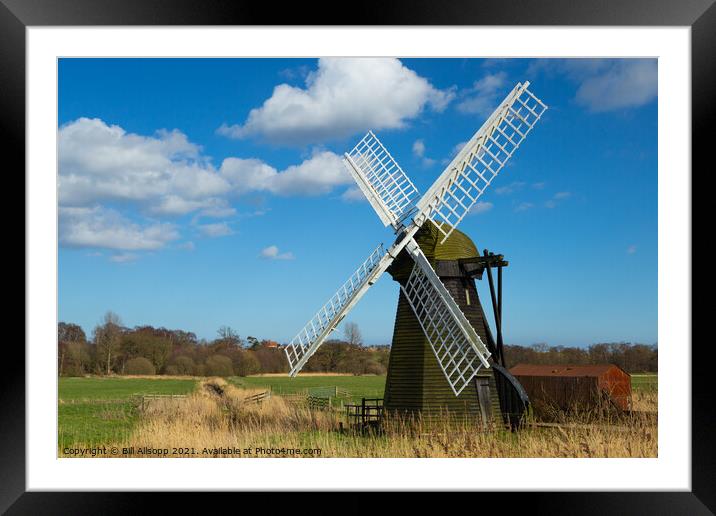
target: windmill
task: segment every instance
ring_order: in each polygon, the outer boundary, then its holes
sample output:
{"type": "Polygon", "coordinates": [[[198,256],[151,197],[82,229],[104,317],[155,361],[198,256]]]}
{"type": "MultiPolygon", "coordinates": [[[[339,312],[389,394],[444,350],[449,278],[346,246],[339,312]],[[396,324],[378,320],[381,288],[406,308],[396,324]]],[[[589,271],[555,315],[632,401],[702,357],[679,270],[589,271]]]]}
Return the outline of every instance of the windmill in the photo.
{"type": "Polygon", "coordinates": [[[397,240],[386,250],[381,243],[285,348],[291,376],[295,376],[324,341],[381,275],[388,270],[400,284],[400,295],[386,385],[385,410],[429,413],[447,406],[451,412],[475,413],[487,421],[502,407],[503,416],[516,410],[510,408],[510,400],[525,401],[524,391],[501,365],[501,313],[495,312],[499,342],[492,338],[474,286],[473,275],[486,270],[492,286],[491,266],[497,266],[501,285],[501,266],[506,264],[499,255],[480,256],[470,238],[455,229],[496,177],[548,107],[528,90],[529,82],[517,84],[469,141],[462,148],[422,198],[413,183],[371,130],[345,157],[343,162],[385,226],[392,225],[397,240]],[[438,274],[433,264],[452,270],[438,274]],[[455,285],[465,285],[464,296],[455,285]]]}

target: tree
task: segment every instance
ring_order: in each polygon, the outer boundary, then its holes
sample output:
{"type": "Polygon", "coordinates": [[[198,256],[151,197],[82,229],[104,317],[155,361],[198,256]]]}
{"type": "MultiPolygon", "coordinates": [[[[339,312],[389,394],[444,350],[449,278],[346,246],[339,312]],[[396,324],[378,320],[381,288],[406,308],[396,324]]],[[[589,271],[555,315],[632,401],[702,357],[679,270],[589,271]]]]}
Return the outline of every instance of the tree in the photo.
{"type": "Polygon", "coordinates": [[[64,367],[60,370],[60,375],[65,376],[80,376],[89,371],[90,365],[90,355],[85,342],[68,342],[64,344],[65,350],[63,364],[64,367]]]}
{"type": "Polygon", "coordinates": [[[195,372],[195,363],[190,357],[186,356],[178,356],[174,361],[174,366],[176,369],[176,374],[181,375],[187,375],[192,376],[195,372]]]}
{"type": "MultiPolygon", "coordinates": [[[[76,360],[80,349],[86,347],[86,335],[82,328],[76,324],[60,322],[58,326],[58,368],[60,377],[64,375],[66,359],[70,350],[75,354],[74,359],[76,360]]],[[[76,364],[74,366],[73,374],[77,373],[76,364]]],[[[82,368],[85,368],[83,363],[82,368]]]]}
{"type": "Polygon", "coordinates": [[[233,376],[233,367],[231,359],[224,355],[213,355],[208,358],[205,365],[205,373],[209,376],[233,376]]]}
{"type": "Polygon", "coordinates": [[[217,330],[218,338],[211,343],[210,347],[212,352],[226,353],[230,353],[234,350],[242,346],[243,342],[238,333],[237,333],[231,328],[227,326],[222,326],[217,330]]]}
{"type": "Polygon", "coordinates": [[[234,371],[239,376],[247,376],[261,372],[261,364],[253,351],[240,351],[238,354],[234,363],[234,371]]]}
{"type": "Polygon", "coordinates": [[[154,366],[147,358],[141,357],[135,357],[127,361],[125,365],[125,373],[129,375],[153,375],[157,373],[154,366]]]}
{"type": "Polygon", "coordinates": [[[272,348],[261,347],[254,352],[256,357],[260,363],[260,371],[263,373],[281,373],[288,372],[288,362],[285,354],[283,350],[275,348],[271,349],[272,348]]]}
{"type": "Polygon", "coordinates": [[[79,342],[86,343],[86,336],[84,330],[79,325],[71,323],[60,322],[58,325],[58,342],[79,342]]]}
{"type": "Polygon", "coordinates": [[[217,331],[218,336],[221,340],[225,340],[237,342],[241,339],[238,333],[234,331],[231,327],[227,326],[221,326],[217,331]]]}
{"type": "Polygon", "coordinates": [[[118,315],[108,310],[103,319],[103,324],[96,327],[94,331],[94,338],[97,349],[97,358],[107,375],[111,374],[113,362],[116,358],[120,346],[122,331],[121,322],[118,315]]]}
{"type": "Polygon", "coordinates": [[[141,327],[136,327],[132,330],[124,332],[121,341],[120,352],[118,356],[123,368],[127,360],[139,356],[146,358],[152,362],[156,371],[162,372],[172,352],[172,332],[162,328],[157,329],[150,326],[143,326],[141,327]]]}
{"type": "Polygon", "coordinates": [[[350,344],[356,346],[362,346],[363,342],[361,333],[357,324],[353,322],[346,322],[344,325],[344,334],[346,341],[350,344]]]}

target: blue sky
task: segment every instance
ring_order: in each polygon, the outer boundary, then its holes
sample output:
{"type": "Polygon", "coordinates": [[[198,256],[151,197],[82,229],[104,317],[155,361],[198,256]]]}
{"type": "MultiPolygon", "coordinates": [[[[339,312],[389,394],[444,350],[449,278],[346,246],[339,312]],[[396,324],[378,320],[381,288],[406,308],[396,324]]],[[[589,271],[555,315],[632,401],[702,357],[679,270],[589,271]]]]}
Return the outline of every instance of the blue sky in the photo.
{"type": "MultiPolygon", "coordinates": [[[[504,275],[504,331],[507,344],[587,345],[606,341],[657,342],[657,64],[655,60],[390,59],[63,59],[59,63],[59,320],[80,324],[89,333],[108,309],[118,313],[126,326],[149,324],[187,330],[210,340],[223,324],[242,334],[288,342],[379,243],[394,240],[355,188],[339,157],[372,128],[422,192],[438,177],[460,143],[468,140],[516,82],[525,80],[550,109],[460,227],[480,247],[505,254],[510,264],[504,275]]],[[[399,286],[386,274],[366,295],[346,319],[358,323],[367,344],[390,343],[399,286]]],[[[485,308],[490,309],[487,282],[477,282],[485,308]]]]}

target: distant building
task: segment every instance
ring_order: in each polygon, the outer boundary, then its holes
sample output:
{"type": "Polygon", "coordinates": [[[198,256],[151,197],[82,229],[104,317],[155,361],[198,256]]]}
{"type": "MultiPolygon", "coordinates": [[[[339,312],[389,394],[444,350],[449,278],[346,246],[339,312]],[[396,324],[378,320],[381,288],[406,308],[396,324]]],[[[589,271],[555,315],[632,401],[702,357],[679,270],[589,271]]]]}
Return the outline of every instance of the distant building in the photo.
{"type": "Polygon", "coordinates": [[[263,348],[274,349],[278,349],[280,346],[278,342],[270,340],[266,340],[262,341],[263,348]]]}

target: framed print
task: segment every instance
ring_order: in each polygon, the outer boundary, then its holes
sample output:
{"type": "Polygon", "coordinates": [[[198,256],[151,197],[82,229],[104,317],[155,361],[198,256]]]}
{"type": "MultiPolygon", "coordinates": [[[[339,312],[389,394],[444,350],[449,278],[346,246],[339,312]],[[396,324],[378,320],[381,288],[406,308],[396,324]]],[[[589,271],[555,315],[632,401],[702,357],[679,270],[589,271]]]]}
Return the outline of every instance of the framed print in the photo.
{"type": "Polygon", "coordinates": [[[713,410],[708,402],[706,350],[692,343],[691,282],[691,169],[705,162],[716,67],[713,57],[716,8],[708,1],[684,4],[561,2],[437,5],[426,2],[357,8],[350,20],[325,22],[304,6],[273,9],[253,4],[2,1],[3,133],[26,176],[26,350],[9,349],[3,394],[5,418],[0,479],[1,507],[9,513],[131,511],[147,502],[136,491],[168,492],[184,506],[182,491],[477,491],[496,500],[503,490],[524,506],[538,504],[558,513],[655,512],[709,514],[713,511],[713,410]]]}

